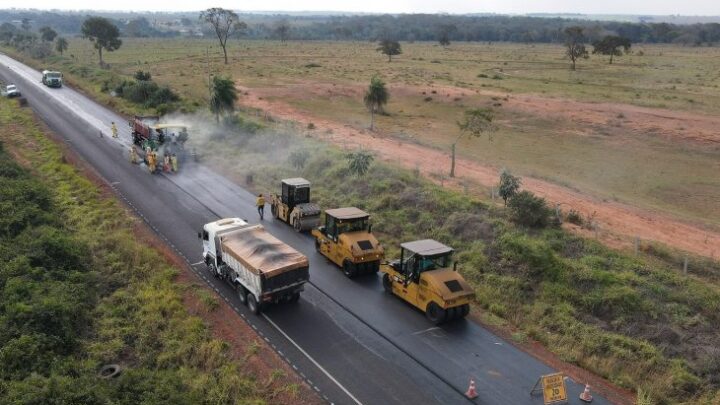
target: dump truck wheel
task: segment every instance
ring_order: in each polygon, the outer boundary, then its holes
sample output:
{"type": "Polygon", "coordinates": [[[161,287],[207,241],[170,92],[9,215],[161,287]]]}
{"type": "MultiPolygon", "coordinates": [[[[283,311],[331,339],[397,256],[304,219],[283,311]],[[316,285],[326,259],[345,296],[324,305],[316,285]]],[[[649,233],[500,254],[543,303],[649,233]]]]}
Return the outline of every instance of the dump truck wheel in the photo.
{"type": "Polygon", "coordinates": [[[215,265],[213,263],[209,263],[207,267],[209,272],[216,278],[218,278],[218,273],[217,273],[215,265]]]}
{"type": "Polygon", "coordinates": [[[343,273],[349,278],[353,278],[355,275],[355,269],[353,264],[349,260],[345,260],[343,263],[343,273]]]}
{"type": "Polygon", "coordinates": [[[245,305],[247,305],[247,299],[248,295],[247,291],[242,285],[238,285],[237,288],[237,292],[238,298],[241,303],[245,305]]]}
{"type": "Polygon", "coordinates": [[[293,226],[296,232],[301,232],[302,228],[302,223],[300,219],[297,218],[293,220],[293,226]]]}
{"type": "Polygon", "coordinates": [[[272,215],[276,218],[278,218],[278,209],[276,204],[271,204],[271,211],[272,215]]]}
{"type": "Polygon", "coordinates": [[[426,317],[434,324],[438,325],[446,321],[447,315],[447,311],[446,311],[434,302],[432,302],[427,306],[426,313],[426,317]]]}
{"type": "Polygon", "coordinates": [[[384,289],[386,293],[391,294],[392,294],[392,281],[387,273],[386,272],[383,276],[382,280],[384,289]]]}
{"type": "Polygon", "coordinates": [[[247,293],[247,303],[248,307],[253,314],[259,314],[261,310],[261,307],[254,295],[253,293],[249,293],[248,295],[247,293]]]}
{"type": "Polygon", "coordinates": [[[318,237],[317,239],[316,237],[315,242],[315,248],[317,252],[320,252],[321,250],[321,243],[318,237]]]}

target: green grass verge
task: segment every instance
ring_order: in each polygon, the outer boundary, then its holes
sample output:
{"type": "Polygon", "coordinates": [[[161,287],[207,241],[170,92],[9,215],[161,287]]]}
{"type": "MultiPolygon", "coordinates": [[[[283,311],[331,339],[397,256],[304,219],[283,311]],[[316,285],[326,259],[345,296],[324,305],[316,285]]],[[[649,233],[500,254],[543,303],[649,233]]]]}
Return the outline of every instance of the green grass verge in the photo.
{"type": "Polygon", "coordinates": [[[232,360],[228,344],[213,337],[201,319],[188,313],[181,300],[182,288],[173,282],[178,271],[166,262],[160,253],[139,243],[133,231],[135,222],[115,200],[102,195],[98,188],[65,161],[59,148],[40,131],[29,111],[23,111],[7,100],[0,100],[0,141],[21,153],[17,158],[35,169],[31,172],[19,167],[7,152],[0,150],[0,404],[217,404],[269,402],[270,394],[236,361],[232,360]],[[99,367],[115,362],[123,367],[122,374],[114,379],[98,378],[99,367]]]}

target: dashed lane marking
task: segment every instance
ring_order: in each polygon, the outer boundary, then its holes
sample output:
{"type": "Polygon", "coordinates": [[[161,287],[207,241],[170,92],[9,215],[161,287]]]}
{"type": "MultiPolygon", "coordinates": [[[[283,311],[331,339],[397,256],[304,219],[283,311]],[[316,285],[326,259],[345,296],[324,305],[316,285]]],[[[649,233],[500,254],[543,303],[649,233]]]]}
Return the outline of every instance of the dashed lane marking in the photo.
{"type": "Polygon", "coordinates": [[[274,322],[265,314],[261,313],[262,316],[282,335],[294,346],[312,363],[327,377],[333,382],[350,398],[358,405],[362,405],[362,403],[346,388],[336,379],[312,357],[298,344],[289,336],[274,322]]]}

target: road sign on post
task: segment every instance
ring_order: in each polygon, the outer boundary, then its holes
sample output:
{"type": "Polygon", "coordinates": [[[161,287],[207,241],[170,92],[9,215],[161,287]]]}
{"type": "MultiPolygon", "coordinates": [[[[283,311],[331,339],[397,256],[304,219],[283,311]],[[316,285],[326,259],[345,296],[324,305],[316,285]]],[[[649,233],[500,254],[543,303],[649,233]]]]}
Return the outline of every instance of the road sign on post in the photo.
{"type": "Polygon", "coordinates": [[[553,373],[555,374],[544,375],[540,377],[530,392],[531,395],[538,391],[542,390],[544,402],[545,405],[561,403],[562,402],[567,402],[567,396],[564,375],[561,373],[553,373]],[[542,386],[542,388],[538,388],[538,384],[542,386]]]}

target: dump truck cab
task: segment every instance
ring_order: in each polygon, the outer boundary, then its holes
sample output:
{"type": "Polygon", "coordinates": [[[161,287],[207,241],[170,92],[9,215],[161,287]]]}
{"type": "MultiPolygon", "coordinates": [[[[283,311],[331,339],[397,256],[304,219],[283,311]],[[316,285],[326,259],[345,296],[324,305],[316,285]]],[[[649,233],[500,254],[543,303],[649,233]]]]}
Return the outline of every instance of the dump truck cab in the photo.
{"type": "Polygon", "coordinates": [[[380,263],[384,256],[384,250],[372,233],[370,221],[370,215],[366,212],[355,207],[332,209],[325,211],[325,220],[324,225],[312,231],[315,241],[316,250],[340,267],[346,276],[351,277],[362,274],[374,273],[378,271],[380,263]]]}
{"type": "Polygon", "coordinates": [[[45,85],[49,87],[54,87],[58,88],[62,87],[62,82],[63,76],[61,72],[45,70],[42,73],[42,77],[41,82],[45,85]]]}
{"type": "Polygon", "coordinates": [[[469,313],[469,304],[474,295],[472,288],[456,270],[456,263],[452,263],[453,249],[435,240],[425,239],[401,244],[400,259],[387,263],[382,264],[380,269],[383,274],[383,285],[386,291],[399,297],[423,311],[431,322],[437,324],[464,317],[469,313]]]}
{"type": "Polygon", "coordinates": [[[290,178],[281,180],[281,195],[273,194],[271,201],[271,211],[274,217],[292,226],[298,232],[310,230],[318,226],[320,217],[320,207],[316,204],[310,202],[310,182],[303,178],[290,178]]]}

